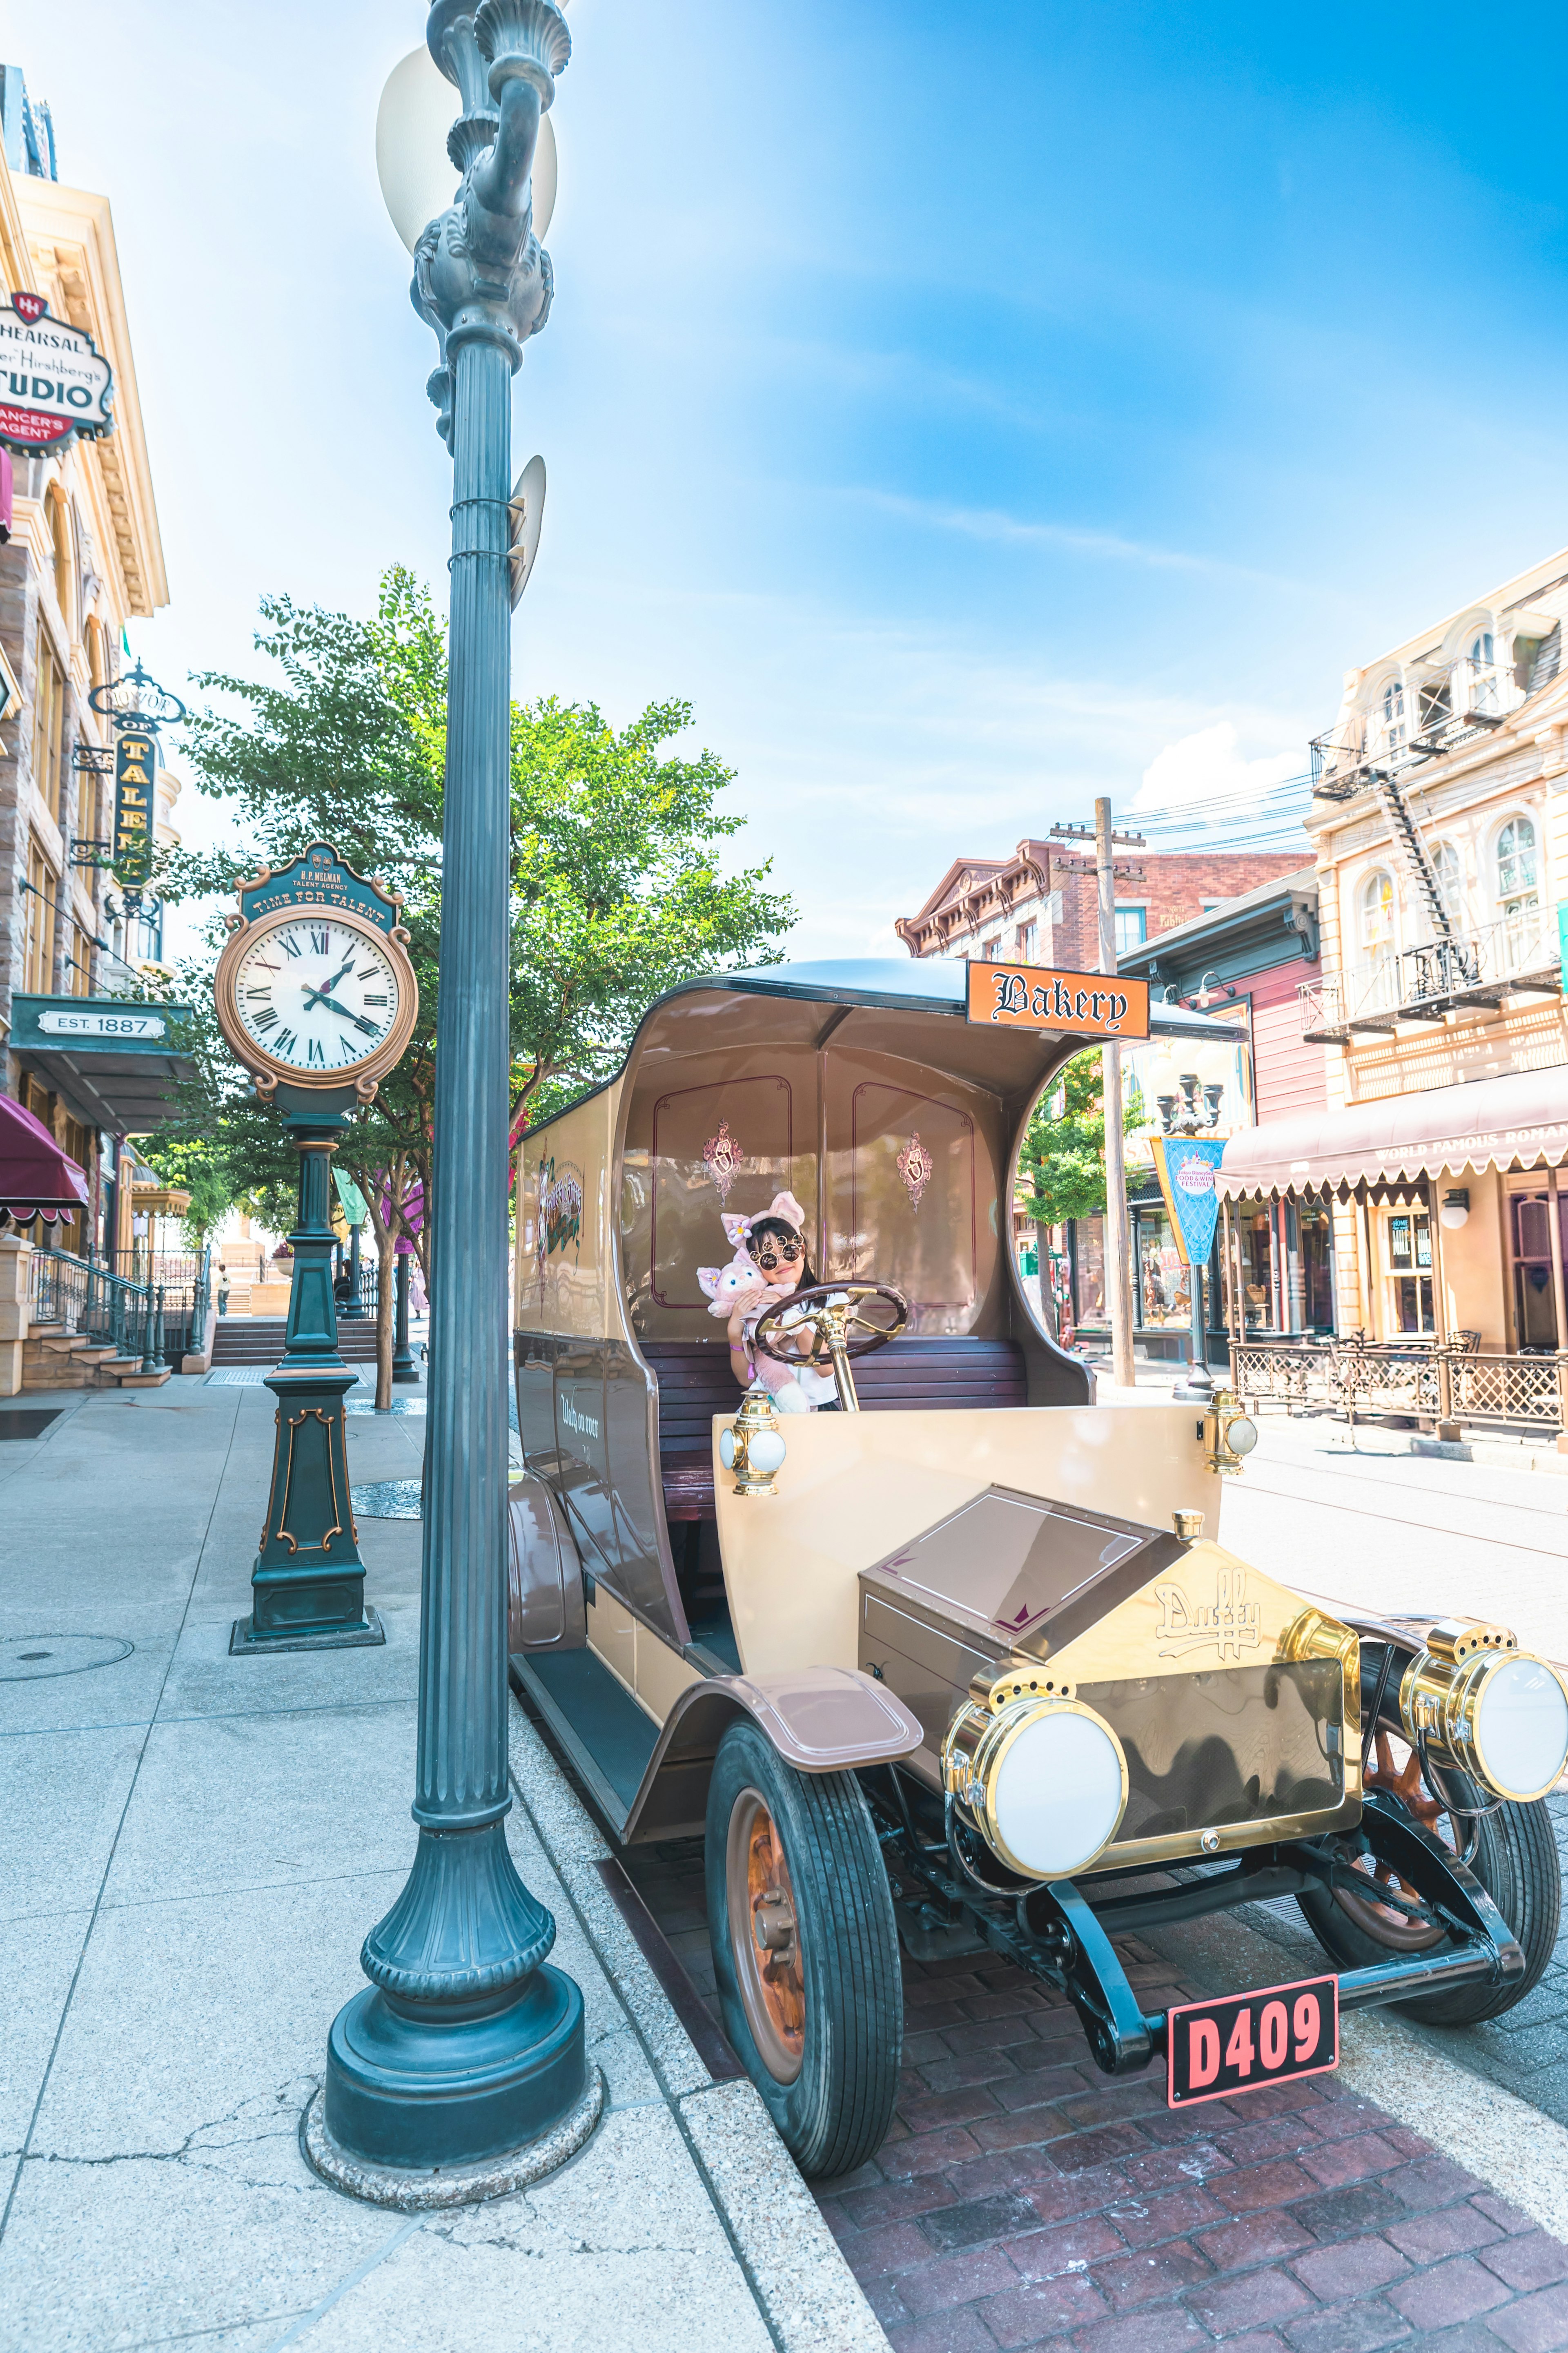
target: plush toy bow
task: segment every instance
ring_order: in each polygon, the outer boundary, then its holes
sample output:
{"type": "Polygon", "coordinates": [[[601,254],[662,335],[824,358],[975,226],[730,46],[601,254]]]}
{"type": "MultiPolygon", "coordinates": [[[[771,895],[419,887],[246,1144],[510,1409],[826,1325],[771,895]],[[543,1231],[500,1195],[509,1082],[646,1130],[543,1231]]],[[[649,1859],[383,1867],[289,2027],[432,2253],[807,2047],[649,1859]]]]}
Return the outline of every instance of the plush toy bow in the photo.
{"type": "Polygon", "coordinates": [[[755,1225],[768,1219],[776,1219],[786,1222],[798,1232],[804,1233],[806,1215],[792,1192],[784,1191],[777,1194],[768,1208],[752,1216],[723,1214],[722,1222],[727,1237],[737,1249],[743,1246],[755,1225]]]}

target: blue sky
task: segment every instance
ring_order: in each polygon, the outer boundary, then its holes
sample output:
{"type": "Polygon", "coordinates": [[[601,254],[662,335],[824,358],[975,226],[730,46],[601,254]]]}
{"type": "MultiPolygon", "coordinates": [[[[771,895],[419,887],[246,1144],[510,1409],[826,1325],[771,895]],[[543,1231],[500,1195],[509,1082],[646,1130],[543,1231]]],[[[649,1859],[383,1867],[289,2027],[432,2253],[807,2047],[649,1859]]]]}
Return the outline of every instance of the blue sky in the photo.
{"type": "MultiPolygon", "coordinates": [[[[1305,765],[1305,739],[1332,719],[1343,670],[1568,542],[1568,308],[1560,109],[1568,33],[1552,10],[1510,26],[1471,8],[973,5],[879,0],[811,11],[769,0],[571,0],[575,54],[559,86],[555,312],[518,379],[513,449],[550,466],[543,548],[515,631],[514,689],[595,699],[617,723],[656,695],[690,699],[695,733],[738,769],[746,857],[771,853],[803,912],[795,953],[879,953],[957,854],[1000,852],[1106,791],[1130,807],[1148,772],[1234,786],[1242,809],[1258,782],[1305,765]]],[[[161,678],[247,662],[257,596],[270,589],[363,611],[386,563],[405,559],[444,589],[448,479],[422,389],[434,345],[406,304],[407,263],[380,206],[372,135],[384,75],[423,37],[423,8],[370,1],[80,0],[0,9],[7,55],[54,108],[63,175],[113,199],[174,598],[135,640],[161,678]]]]}

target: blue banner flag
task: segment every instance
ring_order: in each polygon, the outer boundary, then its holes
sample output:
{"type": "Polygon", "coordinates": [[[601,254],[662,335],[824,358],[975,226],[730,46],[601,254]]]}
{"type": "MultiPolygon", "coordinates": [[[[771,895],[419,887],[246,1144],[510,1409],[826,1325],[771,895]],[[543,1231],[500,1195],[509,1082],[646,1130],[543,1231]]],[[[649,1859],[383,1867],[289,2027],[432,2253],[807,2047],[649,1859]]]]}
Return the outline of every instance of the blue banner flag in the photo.
{"type": "Polygon", "coordinates": [[[1221,1164],[1225,1147],[1224,1139],[1159,1137],[1151,1140],[1156,1170],[1173,1228],[1182,1261],[1188,1265],[1206,1263],[1212,1250],[1218,1213],[1215,1176],[1221,1164]]]}

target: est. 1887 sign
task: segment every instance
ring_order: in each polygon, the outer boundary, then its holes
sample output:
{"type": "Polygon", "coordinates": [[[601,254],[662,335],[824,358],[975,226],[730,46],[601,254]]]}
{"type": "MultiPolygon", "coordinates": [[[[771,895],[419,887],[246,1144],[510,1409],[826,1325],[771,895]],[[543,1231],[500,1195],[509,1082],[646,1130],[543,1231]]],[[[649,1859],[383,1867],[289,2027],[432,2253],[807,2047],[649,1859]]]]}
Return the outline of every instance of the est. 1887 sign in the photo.
{"type": "Polygon", "coordinates": [[[7,303],[0,303],[0,445],[21,455],[59,451],[74,439],[97,438],[112,431],[112,371],[86,332],[51,316],[46,300],[28,292],[14,292],[7,303]]]}

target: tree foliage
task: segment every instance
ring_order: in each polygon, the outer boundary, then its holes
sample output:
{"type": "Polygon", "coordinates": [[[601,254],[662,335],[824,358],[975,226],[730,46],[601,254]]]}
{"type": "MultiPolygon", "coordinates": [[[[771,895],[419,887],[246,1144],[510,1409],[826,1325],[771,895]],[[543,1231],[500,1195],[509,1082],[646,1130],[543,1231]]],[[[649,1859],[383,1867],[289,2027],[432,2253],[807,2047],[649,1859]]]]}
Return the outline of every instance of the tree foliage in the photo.
{"type": "MultiPolygon", "coordinates": [[[[1026,1134],[1019,1159],[1017,1205],[1024,1215],[1044,1228],[1103,1212],[1107,1196],[1102,1051],[1093,1047],[1075,1056],[1058,1074],[1056,1085],[1037,1106],[1026,1134]]],[[[1123,1108],[1123,1130],[1129,1132],[1141,1124],[1141,1109],[1135,1103],[1123,1108]]]]}
{"type": "MultiPolygon", "coordinates": [[[[320,839],[401,894],[420,993],[419,1019],[403,1060],[341,1145],[337,1160],[366,1193],[375,1230],[384,1303],[391,1298],[393,1253],[415,1186],[431,1201],[447,701],[447,633],[427,590],[402,567],[390,569],[371,619],[264,598],[256,646],[274,668],[266,679],[204,672],[195,682],[215,700],[189,722],[187,750],[199,790],[232,802],[250,839],[246,854],[176,850],[163,857],[156,880],[168,898],[229,893],[262,862],[277,870],[320,839]]],[[[511,708],[510,1014],[512,1134],[608,1074],[651,998],[681,979],[728,963],[773,961],[794,908],[767,886],[768,864],[723,874],[719,853],[744,821],[720,805],[734,775],[709,750],[686,757],[669,748],[691,723],[689,703],[654,703],[617,733],[595,707],[548,698],[511,708]]],[[[222,936],[214,922],[208,963],[180,976],[197,1010],[196,1076],[167,1145],[202,1145],[237,1198],[292,1187],[294,1160],[275,1114],[256,1103],[247,1076],[229,1057],[211,1012],[210,969],[222,936]]],[[[424,1230],[416,1241],[429,1281],[424,1230]]]]}

